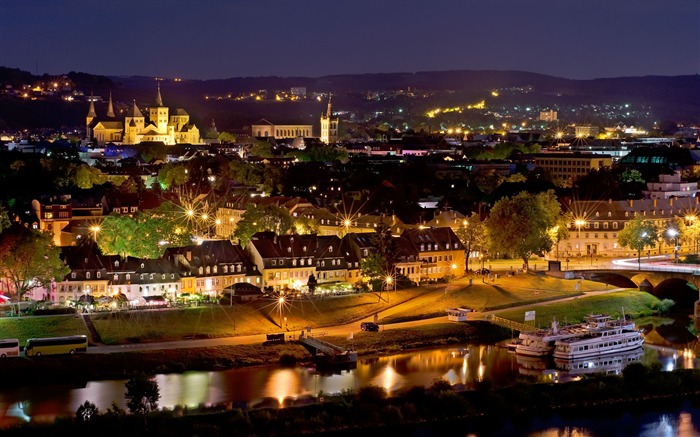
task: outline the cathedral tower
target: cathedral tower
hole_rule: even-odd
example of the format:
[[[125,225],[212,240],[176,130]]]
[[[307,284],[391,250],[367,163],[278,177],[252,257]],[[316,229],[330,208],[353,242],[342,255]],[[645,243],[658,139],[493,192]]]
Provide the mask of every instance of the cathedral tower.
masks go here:
[[[333,118],[331,98],[332,97],[329,93],[329,99],[327,109],[327,111],[325,115],[322,114],[320,119],[321,129],[321,134],[320,139],[322,143],[329,144],[335,144],[338,140],[338,123],[339,121],[337,117]]]
[[[161,96],[160,85],[158,82],[157,94],[155,104],[155,106],[149,108],[149,118],[150,122],[154,124],[159,134],[167,135],[168,129],[169,109],[163,105],[163,101]]]
[[[92,134],[91,123],[97,117],[95,110],[94,101],[92,93],[91,94],[88,113],[86,116],[86,140],[89,141],[92,139]]]

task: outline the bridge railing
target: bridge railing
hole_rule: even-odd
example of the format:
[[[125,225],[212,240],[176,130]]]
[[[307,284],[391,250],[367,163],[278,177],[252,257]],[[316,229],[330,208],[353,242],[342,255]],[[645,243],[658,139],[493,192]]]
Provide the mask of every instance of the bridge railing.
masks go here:
[[[495,315],[487,316],[487,320],[494,324],[522,332],[533,331],[537,329],[536,327],[517,322],[507,319],[501,318]]]

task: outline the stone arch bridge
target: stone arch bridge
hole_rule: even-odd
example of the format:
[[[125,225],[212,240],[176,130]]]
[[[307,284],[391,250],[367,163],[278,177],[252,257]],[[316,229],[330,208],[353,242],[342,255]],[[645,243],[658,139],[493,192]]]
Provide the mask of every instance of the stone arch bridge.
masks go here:
[[[687,272],[628,270],[581,270],[577,272],[587,279],[608,284],[622,288],[637,288],[642,291],[648,292],[661,299],[671,298],[680,306],[692,308],[695,301],[699,299],[700,276]]]

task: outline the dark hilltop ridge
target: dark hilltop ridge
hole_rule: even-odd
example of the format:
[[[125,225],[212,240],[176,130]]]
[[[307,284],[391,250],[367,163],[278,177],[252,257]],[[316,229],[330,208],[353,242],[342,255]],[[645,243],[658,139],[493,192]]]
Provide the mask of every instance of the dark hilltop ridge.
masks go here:
[[[114,101],[130,104],[134,101],[147,106],[153,98],[155,80],[160,79],[169,105],[187,107],[195,122],[208,126],[214,117],[220,129],[236,129],[264,118],[304,120],[317,118],[325,109],[327,94],[332,93],[334,107],[360,120],[368,114],[389,111],[401,105],[405,117],[424,116],[426,111],[434,108],[485,101],[486,111],[498,112],[504,108],[520,105],[532,106],[533,110],[549,108],[560,111],[560,120],[582,122],[566,119],[568,107],[589,107],[592,118],[600,115],[600,106],[625,103],[637,108],[643,107],[646,120],[610,120],[630,124],[664,120],[673,120],[680,123],[700,123],[700,75],[602,78],[590,80],[575,80],[522,71],[456,70],[401,73],[351,74],[316,77],[241,77],[211,80],[191,80],[184,78],[159,78],[139,76],[109,77],[73,72],[65,74],[84,95],[92,93],[105,99],[111,91]],[[5,92],[0,95],[0,128],[17,128],[78,126],[84,124],[85,102],[78,99],[72,102],[46,100],[31,102],[11,97]],[[50,79],[55,76],[38,76],[16,69],[0,67],[0,84],[5,88]],[[290,91],[293,86],[306,88],[307,98],[295,101],[274,101],[275,91]],[[264,90],[273,97],[262,101],[235,98],[248,93],[258,93]]]

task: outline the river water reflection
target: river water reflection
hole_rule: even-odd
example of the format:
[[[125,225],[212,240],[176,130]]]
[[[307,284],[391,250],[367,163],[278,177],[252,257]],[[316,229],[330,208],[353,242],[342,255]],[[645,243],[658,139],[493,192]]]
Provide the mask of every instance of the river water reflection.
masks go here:
[[[415,386],[428,386],[440,379],[446,380],[459,389],[473,389],[482,381],[488,380],[491,385],[497,387],[511,384],[515,381],[563,381],[573,379],[582,373],[591,373],[590,366],[597,366],[596,371],[620,372],[623,367],[618,363],[630,361],[625,357],[606,363],[585,364],[579,369],[566,369],[546,361],[536,360],[525,360],[509,352],[501,345],[482,346],[469,345],[461,347],[444,347],[371,358],[360,358],[355,369],[329,373],[321,373],[312,368],[297,367],[293,368],[267,367],[244,368],[212,372],[192,372],[156,375],[161,395],[159,406],[167,408],[179,406],[196,407],[202,405],[227,404],[240,407],[283,406],[313,401],[318,395],[337,393],[372,385],[384,387],[390,395]],[[102,412],[115,403],[125,409],[123,380],[89,381],[83,388],[57,385],[5,390],[0,393],[0,426],[23,421],[51,421],[57,416],[74,414],[78,407],[87,400],[95,403]],[[695,357],[674,349],[649,346],[645,346],[637,355],[632,354],[632,361],[641,361],[647,364],[657,360],[665,370],[680,368],[696,368],[700,363]]]

